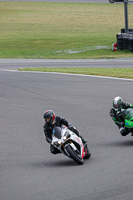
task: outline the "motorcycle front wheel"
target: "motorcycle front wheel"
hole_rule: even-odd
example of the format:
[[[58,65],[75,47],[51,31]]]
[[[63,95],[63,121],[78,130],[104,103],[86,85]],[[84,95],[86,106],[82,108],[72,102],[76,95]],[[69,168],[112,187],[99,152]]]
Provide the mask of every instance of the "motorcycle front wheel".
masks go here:
[[[66,150],[70,156],[77,164],[82,165],[84,163],[84,159],[74,151],[70,145],[67,145],[66,148]]]
[[[110,3],[114,3],[116,1],[112,0],[109,0]]]

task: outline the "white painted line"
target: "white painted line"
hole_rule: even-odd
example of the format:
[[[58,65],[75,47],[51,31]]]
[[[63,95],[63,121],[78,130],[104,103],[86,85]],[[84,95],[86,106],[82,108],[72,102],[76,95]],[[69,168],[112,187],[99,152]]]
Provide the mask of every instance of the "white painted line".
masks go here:
[[[56,74],[60,75],[75,76],[90,77],[98,78],[105,79],[109,79],[120,80],[129,81],[133,81],[133,79],[120,78],[116,77],[101,76],[91,75],[78,74],[66,73],[51,72],[47,72],[33,71],[25,71],[13,70],[9,70],[11,69],[5,70],[4,69],[1,71],[12,72],[16,72],[20,73],[18,72],[29,73],[38,73],[43,74],[41,73],[49,74],[53,74],[58,75]]]

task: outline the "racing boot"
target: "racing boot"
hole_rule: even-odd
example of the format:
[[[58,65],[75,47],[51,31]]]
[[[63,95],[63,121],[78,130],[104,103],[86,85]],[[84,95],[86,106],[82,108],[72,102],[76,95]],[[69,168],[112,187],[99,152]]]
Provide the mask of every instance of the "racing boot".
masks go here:
[[[123,127],[122,127],[119,129],[122,136],[125,136],[129,134],[131,132],[129,130]]]

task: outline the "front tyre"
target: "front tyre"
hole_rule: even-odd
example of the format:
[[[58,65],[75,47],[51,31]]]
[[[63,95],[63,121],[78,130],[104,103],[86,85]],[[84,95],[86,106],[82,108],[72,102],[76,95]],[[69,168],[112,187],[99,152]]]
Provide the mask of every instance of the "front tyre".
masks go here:
[[[83,158],[74,151],[70,145],[67,145],[66,148],[66,150],[70,156],[77,164],[82,165],[84,162]]]

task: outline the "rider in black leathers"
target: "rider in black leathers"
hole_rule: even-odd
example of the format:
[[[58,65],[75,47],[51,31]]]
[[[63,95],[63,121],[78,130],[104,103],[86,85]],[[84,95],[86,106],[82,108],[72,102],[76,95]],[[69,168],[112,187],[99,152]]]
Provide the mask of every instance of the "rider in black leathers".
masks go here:
[[[110,111],[110,115],[115,123],[118,127],[122,136],[127,136],[125,135],[129,134],[129,130],[126,128],[125,127],[124,120],[122,116],[123,110],[123,109],[132,108],[133,108],[133,105],[130,104],[126,102],[125,101],[124,103],[122,98],[118,96],[119,97],[115,97],[113,101],[113,106]]]
[[[79,133],[75,127],[73,127],[71,123],[64,118],[63,117],[55,116],[55,114],[52,110],[49,110],[45,111],[45,112],[43,116],[45,120],[45,123],[43,127],[45,135],[46,141],[49,143],[51,143],[52,139],[52,132],[54,127],[57,126],[62,127],[60,126],[64,125],[70,129],[68,130],[71,130],[73,132],[83,140],[81,141],[85,144],[87,142],[86,139],[83,138]],[[50,149],[51,153],[56,154],[61,152],[51,144],[50,147]]]

